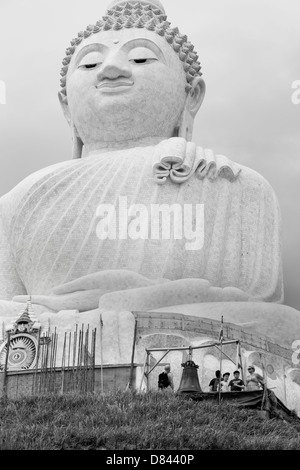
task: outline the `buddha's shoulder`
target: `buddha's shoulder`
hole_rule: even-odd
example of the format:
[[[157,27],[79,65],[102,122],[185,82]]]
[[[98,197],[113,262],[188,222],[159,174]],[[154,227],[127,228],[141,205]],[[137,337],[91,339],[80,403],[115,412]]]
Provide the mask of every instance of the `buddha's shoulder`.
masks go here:
[[[257,171],[253,169],[232,160],[228,157],[221,154],[215,154],[211,149],[203,151],[205,155],[213,155],[213,159],[215,162],[215,177],[226,178],[231,182],[235,182],[238,184],[242,185],[245,190],[263,190],[266,192],[275,193],[271,185],[267,179]]]
[[[220,182],[220,184],[226,180],[228,181],[228,184],[233,183],[242,186],[244,190],[264,190],[265,192],[274,193],[274,191],[271,185],[265,177],[255,170],[241,164],[222,154],[217,153],[210,149],[203,148],[194,144],[190,144],[195,146],[194,152],[195,157],[193,161],[193,167],[195,171],[195,176],[201,179],[207,179],[213,182]]]
[[[254,192],[259,189],[272,193],[273,189],[267,180],[258,172],[236,162],[230,158],[222,154],[217,153],[212,149],[202,147],[191,141],[187,141],[181,137],[173,137],[158,144],[155,151],[156,162],[154,166],[154,176],[157,183],[164,184],[168,178],[175,183],[185,183],[197,185],[197,181],[204,180],[220,186],[229,185],[238,185],[246,191],[248,190]]]
[[[66,170],[74,165],[74,160],[70,160],[57,163],[39,170],[31,174],[25,178],[20,182],[11,190],[0,198],[0,215],[4,218],[10,218],[14,213],[15,208],[23,201],[26,196],[32,192],[37,185],[39,185],[48,178],[53,175],[62,171]]]
[[[234,193],[235,187],[240,196],[243,208],[265,205],[271,213],[280,214],[280,208],[276,194],[273,188],[267,179],[257,171],[248,167],[232,161],[227,157],[216,155],[215,157],[217,169],[220,166],[218,162],[219,158],[223,165],[226,158],[226,168],[234,169],[234,173],[225,171],[223,175],[221,170],[217,179],[223,188],[224,182],[224,178],[227,178],[228,185],[233,185],[232,190]]]
[[[239,181],[243,188],[243,192],[247,194],[252,198],[261,198],[263,197],[271,200],[277,204],[277,197],[273,188],[269,181],[265,177],[255,170],[243,165],[239,165],[241,169],[239,176]]]

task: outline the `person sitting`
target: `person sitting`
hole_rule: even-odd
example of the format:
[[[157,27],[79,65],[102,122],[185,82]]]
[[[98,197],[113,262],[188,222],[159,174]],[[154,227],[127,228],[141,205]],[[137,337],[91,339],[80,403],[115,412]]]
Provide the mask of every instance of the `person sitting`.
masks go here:
[[[245,385],[242,379],[240,379],[240,373],[237,369],[235,372],[234,370],[234,379],[233,379],[229,382],[229,386],[231,393],[232,391],[236,391],[240,392],[244,390],[245,389]]]
[[[221,382],[221,391],[224,392],[229,392],[229,380],[230,374],[231,373],[227,372],[223,374],[223,378]]]
[[[170,365],[166,365],[163,372],[160,375],[159,373],[158,384],[159,389],[165,389],[170,388],[174,391],[173,374],[171,373],[171,369]]]
[[[263,377],[259,374],[255,372],[255,367],[253,366],[249,366],[248,369],[249,374],[246,379],[247,392],[248,391],[260,390],[264,388],[264,381]]]
[[[221,375],[220,370],[218,370],[215,372],[215,376],[217,376],[211,380],[209,384],[209,391],[212,392],[217,392],[219,390],[219,386],[221,379]]]

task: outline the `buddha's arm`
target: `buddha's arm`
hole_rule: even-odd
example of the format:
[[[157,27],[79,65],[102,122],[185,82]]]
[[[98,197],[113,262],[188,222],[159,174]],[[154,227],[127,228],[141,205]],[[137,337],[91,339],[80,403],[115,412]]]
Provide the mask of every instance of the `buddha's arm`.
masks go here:
[[[277,199],[273,189],[267,181],[261,176],[251,170],[249,173],[250,184],[246,180],[243,198],[244,204],[244,208],[242,214],[242,252],[240,278],[240,283],[239,287],[244,291],[259,300],[269,302],[277,302],[281,303],[283,300],[283,286],[281,252],[281,215]]]
[[[0,299],[10,301],[14,295],[21,294],[26,294],[26,290],[18,274],[15,263],[14,259],[4,226],[4,222],[0,204],[0,267],[1,265],[0,274]]]
[[[0,317],[8,317],[15,316],[20,310],[20,304],[12,301],[13,296],[19,294],[25,294],[26,290],[17,272],[9,243],[4,228],[2,213],[0,212]],[[0,205],[0,211],[1,211],[1,203]]]
[[[163,280],[153,281],[133,272],[122,270],[116,271],[103,271],[88,275],[54,289],[50,295],[33,295],[32,299],[35,304],[43,305],[55,311],[73,309],[84,311],[94,310],[99,307],[106,311],[115,310],[148,310],[168,306],[192,303],[236,301],[254,301],[255,299],[236,288],[221,288],[212,286],[208,281],[201,279],[184,279],[173,281]],[[21,302],[26,302],[26,296],[18,296],[14,299]]]

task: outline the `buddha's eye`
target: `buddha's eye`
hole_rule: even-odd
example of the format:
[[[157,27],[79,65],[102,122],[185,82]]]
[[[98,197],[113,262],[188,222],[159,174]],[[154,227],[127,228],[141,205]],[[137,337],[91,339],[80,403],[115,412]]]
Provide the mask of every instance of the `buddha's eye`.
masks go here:
[[[132,59],[131,62],[133,62],[137,64],[146,64],[151,63],[155,61],[157,61],[157,59],[155,58],[144,58],[142,59]]]
[[[80,66],[80,67],[88,69],[91,69],[97,67],[98,64],[87,64]]]
[[[154,62],[158,60],[158,59],[156,55],[151,49],[144,47],[137,47],[131,50],[130,51],[128,57],[129,61],[134,64],[149,64]]]
[[[95,68],[103,62],[103,58],[102,54],[97,51],[94,51],[87,54],[82,58],[78,64],[78,68],[83,69],[93,69]]]
[[[146,63],[147,61],[147,59],[134,59],[134,62],[137,63]]]

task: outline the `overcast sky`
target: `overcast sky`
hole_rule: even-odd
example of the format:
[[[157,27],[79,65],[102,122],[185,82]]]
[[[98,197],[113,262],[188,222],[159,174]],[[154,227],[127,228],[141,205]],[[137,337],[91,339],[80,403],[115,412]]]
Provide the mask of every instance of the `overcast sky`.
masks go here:
[[[283,217],[283,255],[286,304],[300,309],[300,225],[299,214],[300,192],[300,106],[292,103],[292,83],[300,78],[300,1],[295,0],[164,0],[164,5],[170,22],[191,40],[199,54],[207,87],[206,97],[195,123],[194,141],[205,148],[209,148],[259,172],[271,183],[278,197]],[[0,0],[0,79],[6,83],[6,105],[0,104],[0,196],[11,189],[26,176],[34,171],[57,162],[69,159],[71,149],[69,131],[58,104],[59,74],[66,47],[77,32],[101,18],[109,2],[96,0]]]

